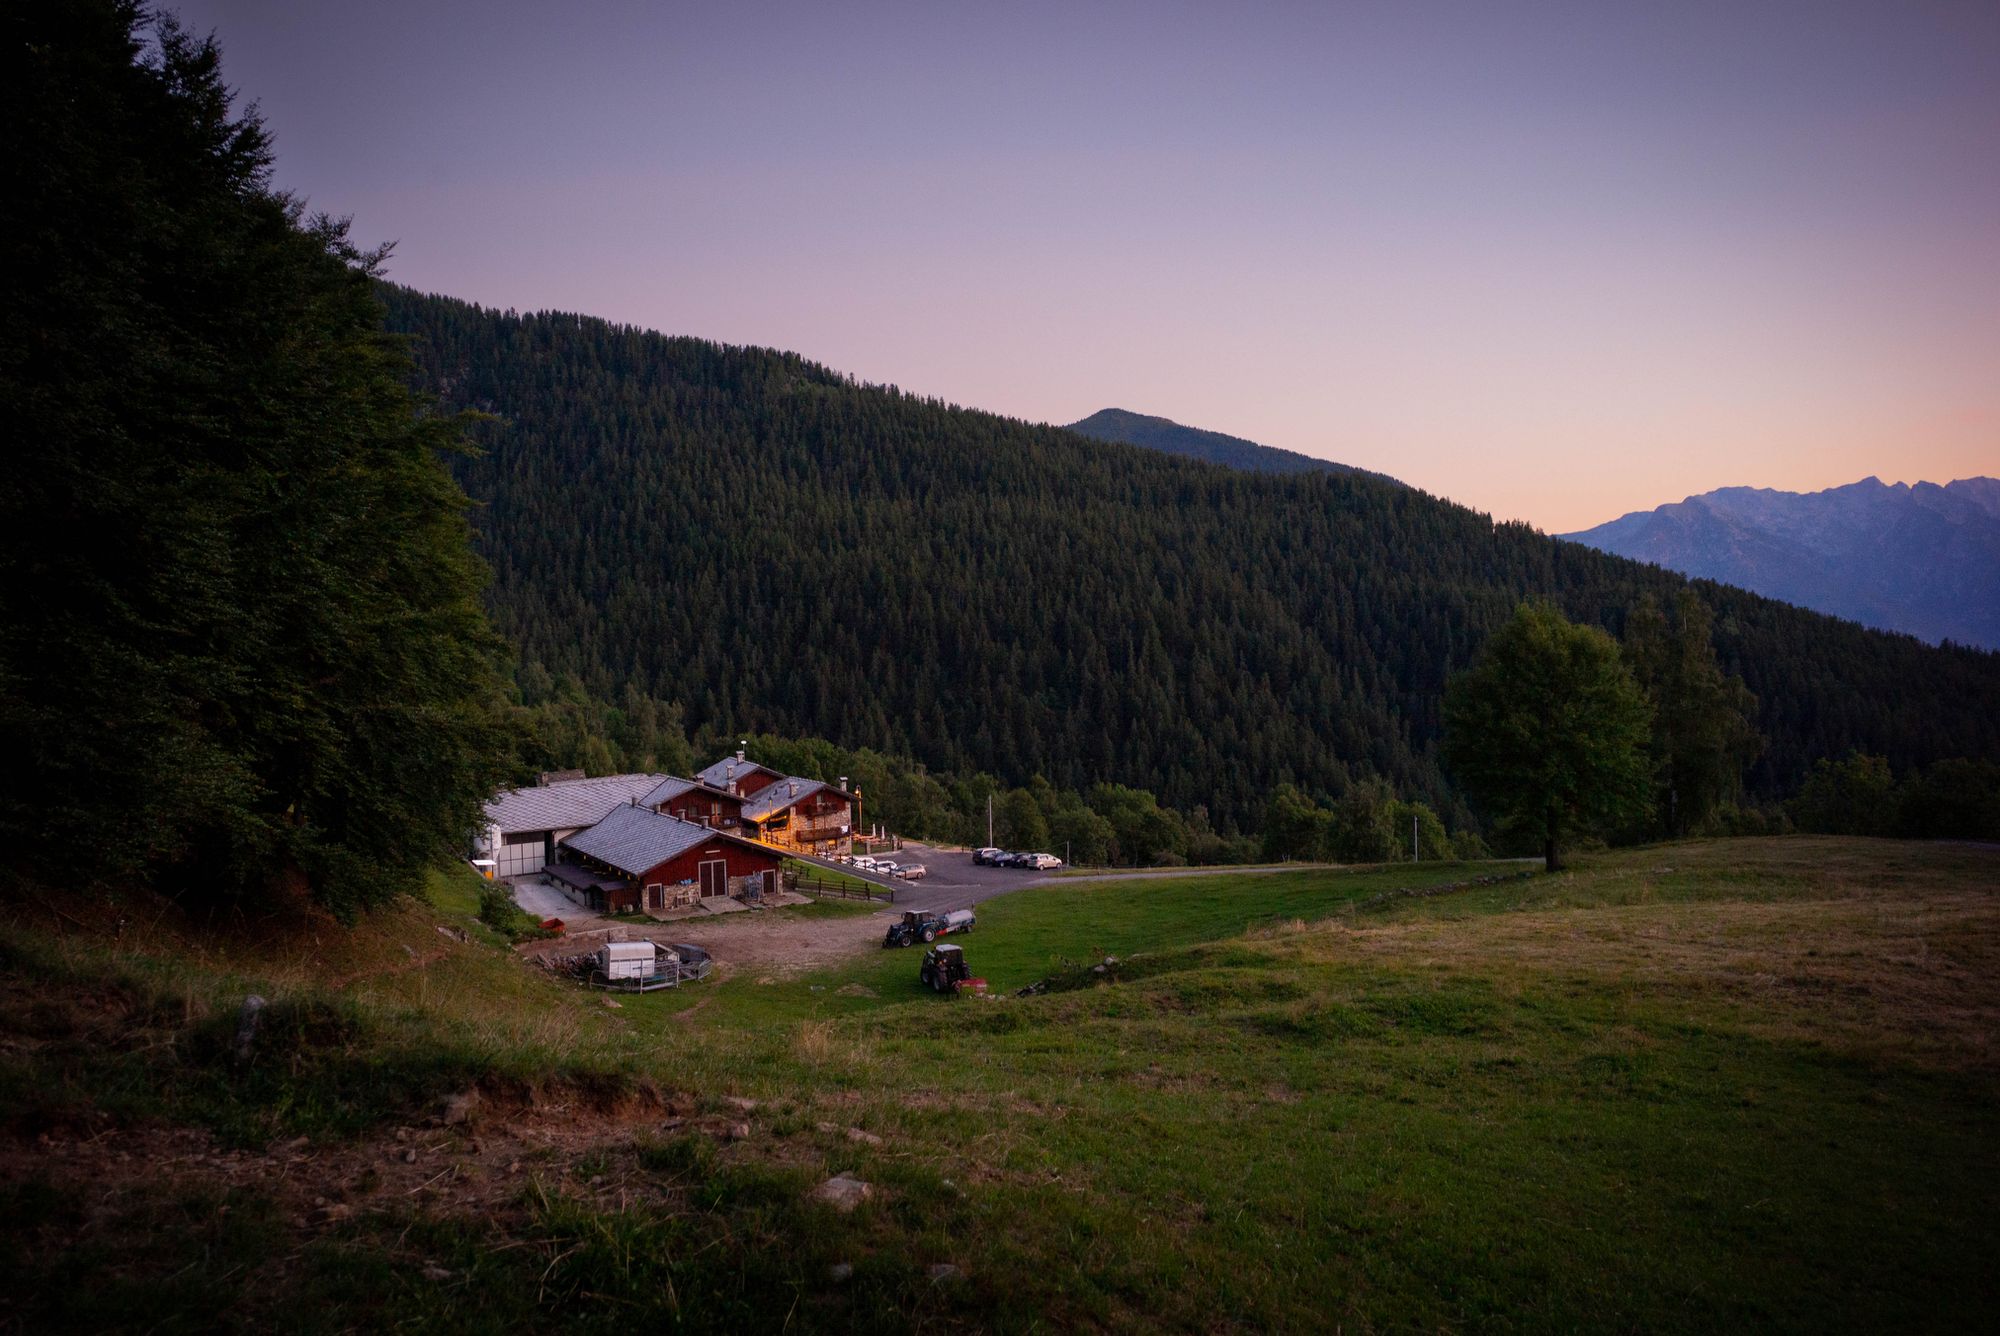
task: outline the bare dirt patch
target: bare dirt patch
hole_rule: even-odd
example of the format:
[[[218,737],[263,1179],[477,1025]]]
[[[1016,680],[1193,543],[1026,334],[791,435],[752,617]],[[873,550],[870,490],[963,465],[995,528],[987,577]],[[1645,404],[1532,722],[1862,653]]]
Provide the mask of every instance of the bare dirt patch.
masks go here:
[[[100,1211],[117,1210],[119,1197],[179,1190],[252,1189],[278,1202],[281,1214],[301,1234],[315,1234],[366,1212],[399,1211],[413,1206],[497,1218],[517,1211],[525,1188],[537,1181],[573,1197],[599,1200],[608,1210],[642,1202],[673,1202],[674,1183],[640,1166],[640,1151],[668,1137],[693,1133],[727,1141],[742,1113],[705,1111],[694,1099],[643,1090],[606,1102],[585,1092],[553,1091],[528,1097],[482,1094],[458,1097],[458,1109],[355,1140],[313,1141],[304,1137],[258,1149],[229,1148],[200,1127],[118,1126],[74,1127],[0,1138],[0,1182],[40,1181],[86,1194]]]
[[[630,938],[646,937],[658,941],[686,941],[708,949],[725,976],[748,971],[779,978],[808,973],[843,961],[879,945],[887,920],[884,914],[808,916],[777,909],[748,911],[711,918],[687,919],[670,922],[621,925],[608,931]],[[606,933],[601,929],[523,945],[524,956],[563,955],[595,949]]]

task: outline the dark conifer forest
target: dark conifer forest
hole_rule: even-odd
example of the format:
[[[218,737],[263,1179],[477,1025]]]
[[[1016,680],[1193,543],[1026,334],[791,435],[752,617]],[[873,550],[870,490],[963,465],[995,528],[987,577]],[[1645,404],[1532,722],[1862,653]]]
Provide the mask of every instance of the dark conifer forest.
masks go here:
[[[343,914],[392,899],[457,851],[514,749],[500,651],[480,602],[484,574],[472,552],[464,498],[440,458],[461,442],[458,424],[418,413],[401,347],[383,333],[373,277],[381,259],[271,185],[270,141],[253,109],[233,109],[215,44],[123,0],[14,7],[0,21],[0,96],[9,129],[0,159],[0,394],[13,444],[0,488],[0,740],[10,779],[0,790],[1,886],[24,877],[62,886],[139,881],[213,902],[266,901],[275,890],[303,888]]]
[[[1330,795],[1372,775],[1460,820],[1466,809],[1438,759],[1445,683],[1525,597],[1617,633],[1642,594],[1667,603],[1690,582],[1367,476],[1335,471],[1263,476],[1098,440],[857,382],[793,354],[664,336],[571,314],[512,315],[387,287],[391,327],[410,336],[422,391],[442,407],[495,414],[458,476],[475,500],[497,626],[538,681],[574,676],[593,697],[611,701],[629,688],[680,704],[691,733],[769,732],[911,755],[943,773],[989,772],[1014,785],[1038,775],[1065,789],[1128,783],[1183,811],[1205,804],[1220,829],[1253,827],[1279,782]],[[1728,588],[1694,582],[1712,613],[1719,666],[1754,692],[1763,748],[1745,776],[1749,798],[1767,802],[1794,792],[1818,759],[1881,754],[1900,772],[1948,757],[2000,758],[2000,656],[1885,635]]]

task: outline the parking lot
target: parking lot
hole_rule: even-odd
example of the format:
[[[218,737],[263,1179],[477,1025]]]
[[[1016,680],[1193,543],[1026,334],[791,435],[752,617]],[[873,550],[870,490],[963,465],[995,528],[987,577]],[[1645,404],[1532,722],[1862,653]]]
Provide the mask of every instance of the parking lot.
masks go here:
[[[903,851],[882,855],[903,864],[922,863],[928,871],[925,878],[912,882],[872,876],[860,870],[843,868],[844,873],[895,888],[897,908],[933,910],[967,907],[994,896],[1046,880],[1049,875],[1024,869],[987,867],[974,865],[969,851],[946,851],[914,842],[906,842]]]

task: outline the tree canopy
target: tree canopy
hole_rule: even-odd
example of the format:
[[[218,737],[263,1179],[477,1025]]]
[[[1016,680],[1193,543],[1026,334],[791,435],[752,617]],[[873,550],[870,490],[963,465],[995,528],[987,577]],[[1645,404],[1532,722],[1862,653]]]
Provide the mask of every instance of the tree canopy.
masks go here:
[[[1456,775],[1504,828],[1531,831],[1540,837],[1548,870],[1560,869],[1562,845],[1576,832],[1611,827],[1645,813],[1650,800],[1651,768],[1647,752],[1653,712],[1611,638],[1599,629],[1573,624],[1547,605],[1523,604],[1482,650],[1477,665],[1451,682],[1445,704],[1447,757]]]
[[[1655,769],[1654,809],[1660,832],[1673,839],[1700,829],[1726,800],[1738,796],[1744,771],[1763,745],[1751,722],[1757,702],[1739,678],[1722,673],[1712,642],[1713,617],[1706,605],[1690,590],[1681,590],[1672,599],[1674,614],[1671,624],[1658,599],[1646,592],[1627,616],[1623,646],[1626,660],[1653,707],[1651,750]]]
[[[148,39],[141,8],[124,0],[10,7],[0,43],[0,89],[9,121],[0,202],[0,390],[17,444],[1,486],[0,739],[16,777],[0,806],[12,874],[83,881],[130,878],[226,900],[298,882],[342,913],[392,896],[463,839],[509,755],[498,648],[481,605],[483,570],[470,548],[465,499],[441,458],[462,436],[455,421],[421,414],[407,387],[408,355],[384,330],[375,285],[382,254],[360,251],[338,221],[312,216],[270,184],[271,146],[255,115],[233,112],[216,47],[160,17]]]

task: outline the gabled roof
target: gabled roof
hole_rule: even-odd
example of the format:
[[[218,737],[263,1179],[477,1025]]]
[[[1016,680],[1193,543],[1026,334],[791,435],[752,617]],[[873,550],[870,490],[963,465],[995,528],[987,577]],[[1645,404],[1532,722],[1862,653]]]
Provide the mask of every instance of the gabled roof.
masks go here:
[[[600,820],[606,813],[657,787],[667,776],[655,773],[618,775],[576,780],[556,781],[545,786],[504,790],[485,805],[487,819],[504,833],[568,829],[588,826]]]
[[[659,865],[712,840],[722,840],[759,850],[775,858],[779,855],[755,843],[698,824],[629,804],[613,809],[596,824],[563,840],[562,846],[599,861],[631,877],[639,877]]]
[[[747,819],[760,820],[795,804],[827,786],[822,781],[802,780],[784,777],[766,787],[745,801],[743,813]]]
[[[834,793],[851,800],[851,796],[822,781],[784,777],[744,801],[743,815],[748,819],[760,820],[806,799],[822,790]]]
[[[741,802],[740,796],[699,781],[670,776],[639,799],[641,806],[655,807],[690,791],[699,791],[732,801]]]
[[[731,755],[696,773],[695,778],[705,784],[726,791],[732,777],[740,778],[758,770],[774,779],[787,778],[782,772],[747,760],[740,760]]]

